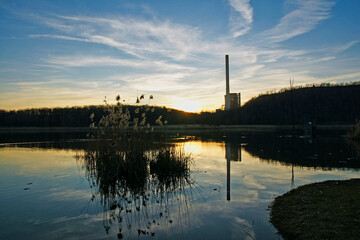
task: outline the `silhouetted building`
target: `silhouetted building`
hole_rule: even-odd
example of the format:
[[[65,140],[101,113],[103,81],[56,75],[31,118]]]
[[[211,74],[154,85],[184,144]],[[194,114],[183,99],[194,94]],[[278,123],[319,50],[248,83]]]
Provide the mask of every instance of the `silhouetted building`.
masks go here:
[[[225,110],[240,108],[241,104],[241,97],[240,93],[230,93],[229,73],[229,56],[225,54],[226,75],[226,95],[224,96],[225,98]]]
[[[229,109],[240,108],[241,104],[241,97],[240,93],[229,93],[230,102],[229,104],[229,108],[224,107],[227,111]],[[225,103],[226,101],[226,95],[224,96],[225,98]]]

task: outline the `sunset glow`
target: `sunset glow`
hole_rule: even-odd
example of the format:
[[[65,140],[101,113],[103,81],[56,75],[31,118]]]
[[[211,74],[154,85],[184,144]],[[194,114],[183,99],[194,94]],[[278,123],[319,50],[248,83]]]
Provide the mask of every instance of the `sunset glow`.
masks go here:
[[[289,78],[295,79],[294,86],[324,82],[339,83],[360,80],[360,56],[359,21],[360,1],[306,0],[256,1],[242,0],[210,1],[142,1],[78,1],[76,5],[63,1],[50,1],[37,0],[26,3],[22,1],[1,1],[0,8],[1,23],[0,32],[0,109],[14,109],[34,107],[78,106],[103,103],[104,95],[112,99],[119,93],[130,105],[135,103],[137,94],[154,95],[153,105],[171,107],[187,111],[216,110],[224,104],[225,84],[224,56],[228,54],[230,58],[230,92],[241,93],[242,104],[260,93],[289,87]],[[174,97],[182,99],[182,103],[171,101]]]
[[[193,101],[186,101],[184,102],[180,102],[176,103],[173,107],[176,109],[188,112],[201,112],[202,110],[202,108],[199,102]]]

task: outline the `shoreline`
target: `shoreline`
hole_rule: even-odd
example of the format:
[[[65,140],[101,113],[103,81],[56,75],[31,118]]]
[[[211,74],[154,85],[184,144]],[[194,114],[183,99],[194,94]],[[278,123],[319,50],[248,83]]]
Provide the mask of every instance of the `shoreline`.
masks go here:
[[[292,129],[292,125],[212,125],[190,124],[185,124],[183,125],[174,125],[156,126],[152,126],[156,131],[169,130],[215,130],[219,131],[223,130],[230,131],[228,130],[243,131],[252,131],[257,130],[261,131],[282,130],[287,130]],[[0,127],[0,132],[32,132],[53,131],[51,132],[60,131],[76,132],[81,131],[91,131],[98,130],[88,127]],[[354,124],[339,124],[335,123],[333,124],[323,124],[313,125],[317,128],[323,130],[346,130],[351,128]],[[305,125],[295,125],[295,130],[298,131],[303,129]]]

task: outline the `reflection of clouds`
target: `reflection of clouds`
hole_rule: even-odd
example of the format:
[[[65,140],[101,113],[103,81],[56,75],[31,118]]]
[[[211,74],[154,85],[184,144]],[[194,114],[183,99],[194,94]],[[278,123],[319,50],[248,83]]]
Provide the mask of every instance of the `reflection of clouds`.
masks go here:
[[[265,236],[276,240],[275,231],[268,221],[268,213],[266,209],[275,196],[290,190],[291,186],[291,166],[285,166],[274,162],[262,161],[258,158],[253,157],[243,149],[241,162],[231,162],[231,202],[226,201],[226,170],[225,143],[207,142],[192,140],[176,144],[179,148],[183,148],[186,153],[191,153],[193,160],[192,176],[196,179],[196,188],[191,190],[186,207],[179,208],[178,201],[174,195],[169,205],[172,224],[164,216],[160,225],[153,225],[152,230],[156,232],[155,237],[167,239],[251,239],[250,235],[259,238]],[[103,217],[102,207],[99,203],[100,199],[96,198],[94,202],[90,201],[91,193],[87,182],[76,175],[70,178],[57,177],[51,181],[47,178],[42,178],[42,186],[47,186],[39,191],[19,191],[26,196],[28,202],[35,202],[34,208],[30,208],[25,204],[19,204],[4,214],[5,218],[10,215],[8,224],[16,225],[16,220],[11,220],[10,216],[25,216],[22,221],[31,227],[31,236],[52,239],[65,237],[98,239],[107,237],[102,224]],[[77,167],[73,151],[60,151],[18,148],[1,148],[0,153],[1,164],[0,171],[4,171],[8,166],[21,169],[21,173],[30,175],[37,174],[41,176],[51,170],[61,174]],[[331,179],[339,179],[359,177],[359,172],[345,171],[331,171],[315,170],[306,168],[294,167],[295,177],[295,182],[297,186],[308,183]],[[130,231],[124,226],[123,230],[124,236],[137,237],[137,228],[135,223]],[[114,224],[109,231],[110,236],[115,238],[118,230]],[[154,210],[149,211],[149,218],[159,216],[155,203]],[[5,197],[2,201],[15,201],[10,197]],[[139,215],[134,215],[134,221]],[[78,175],[83,176],[83,172]]]
[[[237,165],[233,164],[232,168],[234,172],[238,173],[242,172],[246,176],[251,176],[260,184],[265,186],[268,193],[272,195],[279,193],[279,189],[283,189],[280,192],[283,193],[286,191],[290,190],[291,179],[292,175],[291,166],[288,166],[276,161],[263,161],[259,158],[251,156],[249,153],[244,150],[242,151],[243,161],[241,164]],[[295,183],[295,187],[306,184],[319,181],[333,179],[338,179],[355,178],[359,177],[358,173],[351,171],[337,171],[315,170],[311,168],[301,167],[294,167]],[[283,186],[289,186],[289,188],[284,190]]]
[[[190,218],[189,230],[197,231],[197,235],[201,236],[200,239],[247,239],[248,234],[244,233],[244,229],[253,236],[255,236],[254,229],[253,231],[254,226],[250,224],[252,216],[248,210],[249,209],[247,205],[235,204],[225,204],[223,200],[216,200],[216,201],[197,203],[193,203]],[[187,236],[185,231],[185,236]]]
[[[242,235],[245,233],[246,235],[245,240],[253,240],[256,236],[252,225],[247,221],[238,217],[236,217],[235,217],[233,222],[232,220],[233,229],[237,229],[233,232],[232,237],[233,239],[237,238],[237,237]]]
[[[14,148],[0,148],[0,154],[1,164],[4,165],[14,167],[17,174],[25,174],[23,175],[32,174],[47,173],[50,171],[74,168],[74,161],[73,157],[76,152],[70,151],[57,151],[46,149],[40,149]]]
[[[79,220],[81,219],[84,223],[85,224],[89,224],[94,222],[98,222],[102,221],[102,217],[100,214],[92,215],[85,213],[87,214],[83,214],[76,216],[69,217],[67,216],[56,218],[51,221],[53,223],[57,223],[70,222],[75,220]]]
[[[231,201],[248,206],[248,207],[268,202],[275,195],[290,190],[291,182],[291,166],[284,166],[275,162],[265,162],[253,157],[243,149],[242,154],[242,162],[231,162]],[[225,149],[224,144],[220,143],[210,142],[203,143],[199,142],[193,142],[189,145],[200,144],[196,149],[201,149],[195,159],[196,181],[206,189],[210,189],[208,199],[219,199],[219,192],[211,192],[212,188],[217,188],[220,192],[220,198],[225,200],[226,192],[226,168]],[[329,174],[323,171],[309,171],[310,169],[295,167],[295,182],[296,186],[315,181],[315,179],[343,178],[344,174],[340,172],[332,172]],[[359,174],[348,172],[346,175],[350,177],[357,177]]]
[[[31,232],[30,239],[88,239],[104,239],[105,236],[101,224],[102,217],[101,214],[89,215],[91,214],[83,214],[75,216],[55,218],[49,221],[37,221],[37,225],[32,225],[32,228],[37,232]]]
[[[100,214],[94,214],[94,215],[87,213],[83,214],[82,214],[74,216],[65,216],[54,218],[50,220],[32,219],[27,220],[27,224],[28,223],[36,225],[45,224],[49,222],[53,224],[63,223],[76,221],[80,220],[85,224],[90,224],[96,222],[101,222],[102,220],[102,215]]]
[[[199,172],[195,177],[197,182],[201,183],[205,190],[208,189],[217,188],[221,194],[220,198],[225,198],[226,190],[226,169],[225,148],[223,143],[207,142],[208,143],[194,142],[186,142],[191,146],[201,143],[201,147],[197,146],[202,152],[195,159],[196,170]],[[262,182],[261,179],[257,179],[258,175],[262,173],[262,169],[259,169],[259,164],[253,163],[253,159],[249,154],[245,154],[244,163],[254,168],[253,170],[259,173],[248,172],[248,169],[244,169],[241,163],[235,162],[231,162],[231,201],[244,204],[248,206],[259,201],[259,191],[267,190],[266,182]],[[219,193],[213,190],[213,193],[209,192],[209,196],[206,198],[215,199],[219,199]],[[269,167],[264,167],[263,172],[268,171]],[[284,180],[288,181],[285,177]]]
[[[251,225],[245,220],[238,217],[234,217],[236,218],[234,219],[236,223],[242,224],[243,225],[247,227],[251,227]]]
[[[242,183],[246,185],[246,186],[250,188],[261,189],[261,190],[266,189],[266,185],[265,187],[264,185],[259,183],[259,182],[255,177],[247,175],[245,175],[242,179]]]
[[[60,189],[54,188],[56,189],[51,189],[51,192],[53,192],[48,195],[49,198],[56,199],[70,200],[72,201],[76,199],[77,200],[89,200],[91,196],[91,192],[90,194],[89,190],[66,190]]]
[[[244,188],[239,188],[233,187],[231,195],[231,200],[232,202],[241,203],[247,206],[250,206],[255,203],[259,203],[257,202],[260,201],[259,196],[259,191],[257,190],[252,190]],[[241,192],[240,194],[238,193]]]

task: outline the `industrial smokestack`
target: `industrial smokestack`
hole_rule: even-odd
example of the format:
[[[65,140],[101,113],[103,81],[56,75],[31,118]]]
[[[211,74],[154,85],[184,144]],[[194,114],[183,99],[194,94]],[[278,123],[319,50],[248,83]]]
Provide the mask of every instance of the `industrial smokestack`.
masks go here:
[[[225,105],[225,109],[228,110],[230,109],[230,94],[229,73],[229,56],[227,55],[225,55],[226,74],[226,88]]]

